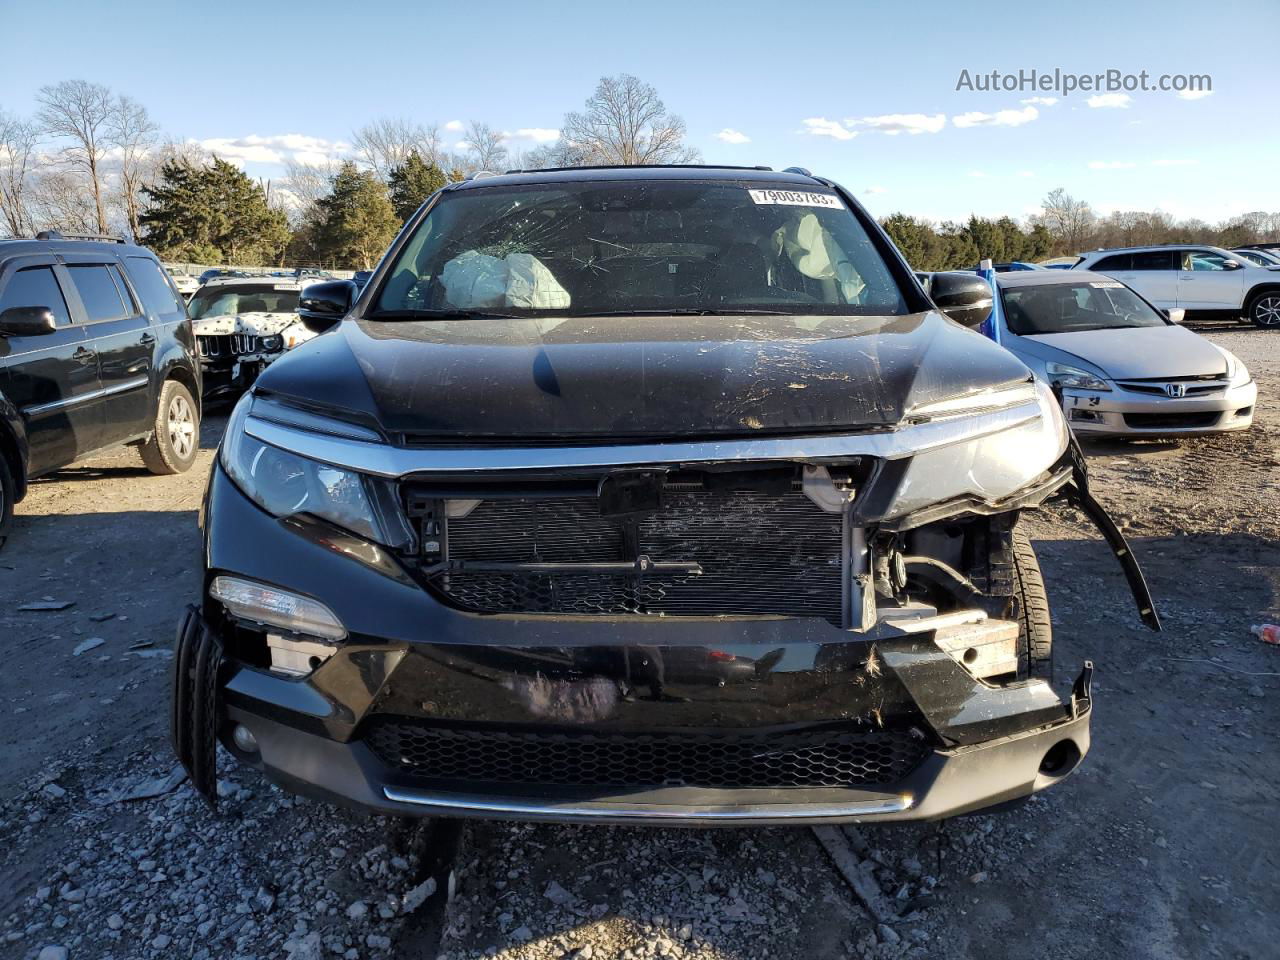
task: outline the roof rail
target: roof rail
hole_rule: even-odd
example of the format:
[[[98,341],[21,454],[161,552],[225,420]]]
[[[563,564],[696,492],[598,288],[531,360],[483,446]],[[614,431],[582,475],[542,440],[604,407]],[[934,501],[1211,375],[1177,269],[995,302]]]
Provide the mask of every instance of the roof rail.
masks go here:
[[[56,230],[45,230],[37,233],[33,239],[40,241],[67,240],[83,240],[109,242],[122,244],[126,243],[124,239],[116,236],[99,234],[64,234]]]
[[[600,164],[576,166],[566,166],[535,168],[525,168],[505,171],[509,174],[532,173],[583,170],[638,169],[652,168],[657,169],[705,169],[750,170],[772,172],[772,168],[766,165],[755,165],[751,166],[716,164]]]
[[[783,173],[790,173],[808,177],[812,177],[813,175],[809,169],[799,166],[792,166],[784,169]]]

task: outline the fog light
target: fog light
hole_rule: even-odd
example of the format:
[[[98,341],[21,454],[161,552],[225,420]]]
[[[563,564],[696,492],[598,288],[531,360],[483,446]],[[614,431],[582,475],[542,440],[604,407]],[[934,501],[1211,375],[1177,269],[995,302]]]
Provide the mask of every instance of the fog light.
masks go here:
[[[236,725],[232,733],[232,738],[234,743],[237,748],[246,753],[254,753],[258,752],[258,743],[254,734],[245,725]]]
[[[346,638],[346,629],[335,615],[321,603],[293,593],[236,577],[219,576],[214,579],[209,592],[212,597],[220,601],[231,615],[260,624],[272,626],[291,632],[336,641]]]

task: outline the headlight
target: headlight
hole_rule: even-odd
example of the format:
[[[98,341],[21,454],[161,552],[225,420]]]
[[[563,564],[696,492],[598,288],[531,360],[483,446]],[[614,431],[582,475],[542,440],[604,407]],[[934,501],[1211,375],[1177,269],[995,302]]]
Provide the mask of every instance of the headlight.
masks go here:
[[[403,538],[390,536],[379,512],[374,510],[367,484],[370,480],[355,472],[312,460],[263,442],[245,433],[244,426],[254,397],[247,393],[238,403],[228,423],[219,454],[222,467],[245,495],[270,514],[280,518],[300,514],[309,514],[329,521],[364,538],[388,545],[395,545]]]
[[[1060,387],[1098,391],[1110,391],[1111,387],[1106,382],[1095,375],[1083,369],[1050,361],[1046,363],[1046,371],[1051,383]]]
[[[1230,387],[1242,386],[1250,382],[1251,377],[1246,367],[1233,353],[1215,344],[1210,344],[1222,354],[1226,361],[1226,374]]]
[[[276,335],[266,336],[261,338],[261,350],[272,352],[283,349],[283,340],[281,336]]]

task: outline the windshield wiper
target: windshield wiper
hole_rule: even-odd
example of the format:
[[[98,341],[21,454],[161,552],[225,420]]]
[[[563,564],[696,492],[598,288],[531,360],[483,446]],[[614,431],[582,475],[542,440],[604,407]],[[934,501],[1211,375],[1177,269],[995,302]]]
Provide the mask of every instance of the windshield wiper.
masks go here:
[[[667,309],[643,309],[573,312],[565,315],[573,317],[618,317],[641,316],[792,316],[799,316],[804,314],[791,311],[746,308],[742,309],[682,308],[671,308]]]
[[[519,319],[524,317],[519,314],[485,311],[449,309],[403,309],[375,311],[364,318],[371,320],[454,320],[477,319]]]

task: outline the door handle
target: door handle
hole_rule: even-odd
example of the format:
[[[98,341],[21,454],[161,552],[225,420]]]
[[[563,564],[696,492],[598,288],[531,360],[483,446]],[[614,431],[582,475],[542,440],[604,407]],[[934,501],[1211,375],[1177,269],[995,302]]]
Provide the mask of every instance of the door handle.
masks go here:
[[[96,358],[96,353],[81,346],[72,355],[71,359],[77,363],[86,366],[94,362]]]
[[[139,341],[140,344],[146,346],[151,346],[156,342],[156,338],[151,333],[144,333],[141,337]]]

